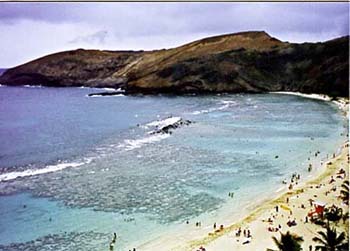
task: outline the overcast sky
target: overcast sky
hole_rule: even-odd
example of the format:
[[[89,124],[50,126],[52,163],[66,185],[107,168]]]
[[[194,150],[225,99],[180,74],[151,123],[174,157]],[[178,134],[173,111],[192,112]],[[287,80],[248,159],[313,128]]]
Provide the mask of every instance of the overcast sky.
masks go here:
[[[349,34],[349,3],[219,3],[84,3],[8,3],[0,3],[0,67],[11,67],[50,53],[64,50],[80,48],[91,48],[116,50],[135,49],[157,49],[173,47],[207,36],[250,30],[264,30],[271,35],[281,40],[293,42],[322,41]]]

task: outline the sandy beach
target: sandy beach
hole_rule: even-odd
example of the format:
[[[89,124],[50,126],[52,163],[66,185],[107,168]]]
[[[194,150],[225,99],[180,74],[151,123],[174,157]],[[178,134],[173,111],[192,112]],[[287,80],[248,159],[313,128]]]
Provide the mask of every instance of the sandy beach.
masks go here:
[[[343,168],[346,172],[346,177],[348,177],[348,142],[342,148],[341,154],[324,164],[325,167],[323,171],[318,177],[296,186],[292,189],[275,199],[267,202],[259,206],[243,220],[226,227],[220,232],[211,231],[207,237],[192,242],[189,250],[196,250],[202,246],[207,250],[263,250],[275,248],[272,238],[275,235],[278,239],[281,231],[283,233],[290,231],[304,237],[303,249],[308,251],[309,245],[315,244],[311,239],[316,236],[317,231],[322,230],[322,227],[309,222],[305,224],[305,218],[309,212],[314,209],[309,200],[312,199],[317,202],[327,203],[325,205],[336,205],[341,207],[344,212],[348,212],[348,206],[343,203],[339,197],[340,187],[344,180],[343,178],[335,178],[334,182],[330,183],[331,177],[338,177],[337,172]],[[250,231],[252,238],[247,238],[242,235],[238,237],[235,235],[240,227],[242,231]],[[341,220],[338,225],[338,228],[345,232],[348,228],[348,220],[344,224]],[[286,224],[290,220],[295,220],[297,225],[290,227]],[[268,231],[272,228],[278,229],[278,231]],[[242,244],[247,240],[251,242],[247,244]],[[276,206],[278,206],[278,212],[276,212]]]
[[[343,203],[342,199],[339,197],[342,183],[349,178],[349,144],[348,139],[329,160],[320,163],[315,173],[302,182],[294,181],[290,187],[291,181],[286,182],[286,188],[282,190],[278,196],[271,200],[267,200],[259,205],[244,218],[220,229],[220,222],[216,223],[216,229],[212,228],[205,237],[191,241],[189,245],[186,249],[191,250],[222,251],[229,250],[277,250],[272,237],[280,238],[280,233],[285,233],[289,231],[303,237],[304,241],[302,245],[303,250],[314,250],[315,243],[312,239],[316,236],[318,231],[324,231],[323,227],[310,222],[308,213],[315,210],[315,204],[324,204],[326,208],[333,205],[342,208],[344,214],[349,211],[349,206]],[[341,110],[348,120],[348,102],[345,98],[333,101]],[[308,95],[297,93],[289,93],[283,92],[282,94],[290,94],[327,101],[332,101],[328,96],[313,94]],[[349,237],[349,221],[340,220],[336,225],[338,232],[345,231],[348,239]],[[293,222],[297,223],[293,226],[288,226],[288,222]],[[339,175],[339,170],[345,170],[345,174]]]
[[[310,222],[310,218],[305,223],[308,213],[315,210],[315,203],[321,203],[328,207],[334,205],[341,207],[344,213],[349,211],[348,207],[339,197],[342,183],[349,177],[349,144],[348,140],[338,147],[330,158],[321,161],[312,167],[312,171],[305,177],[298,178],[296,173],[292,184],[290,180],[286,180],[284,186],[268,198],[259,198],[249,207],[242,208],[241,217],[234,217],[230,220],[233,224],[225,225],[217,221],[215,230],[214,223],[203,222],[201,227],[188,226],[171,235],[161,236],[137,248],[141,250],[182,250],[195,251],[200,250],[213,251],[246,250],[246,251],[276,249],[272,237],[280,238],[280,234],[289,231],[303,237],[304,241],[302,245],[303,250],[310,250],[310,244],[314,248],[315,244],[311,239],[316,236],[318,231],[324,231],[323,227]],[[349,101],[341,98],[334,100],[324,95],[282,92],[277,94],[293,95],[322,100],[326,102],[332,102],[338,106],[345,118],[348,118]],[[344,222],[340,220],[337,225],[338,232],[345,231],[348,239],[348,231],[349,221]],[[341,169],[345,170],[345,174],[339,175],[338,173]],[[296,225],[290,226],[286,223],[295,221]],[[316,153],[312,153],[311,160]],[[248,232],[251,237],[247,238]],[[241,232],[238,237],[239,228]],[[331,182],[333,176],[334,181]]]

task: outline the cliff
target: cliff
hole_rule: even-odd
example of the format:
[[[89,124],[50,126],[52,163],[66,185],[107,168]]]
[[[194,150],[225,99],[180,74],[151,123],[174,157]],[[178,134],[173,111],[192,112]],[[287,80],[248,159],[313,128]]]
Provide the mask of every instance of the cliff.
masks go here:
[[[297,44],[280,41],[260,31],[230,34],[202,39],[173,49],[149,51],[118,51],[80,50],[62,52],[46,56],[8,70],[0,78],[0,84],[11,85],[77,86],[106,87],[122,88],[128,93],[193,93],[234,92],[294,91],[325,94],[333,96],[349,96],[349,37],[344,37],[321,43],[309,43]]]

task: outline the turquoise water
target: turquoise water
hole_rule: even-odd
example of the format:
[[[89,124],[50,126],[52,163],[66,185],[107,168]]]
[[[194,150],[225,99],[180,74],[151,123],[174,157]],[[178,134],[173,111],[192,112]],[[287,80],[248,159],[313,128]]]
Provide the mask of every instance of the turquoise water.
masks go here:
[[[239,213],[252,202],[276,192],[281,186],[281,182],[296,171],[306,178],[308,164],[318,162],[334,152],[343,140],[345,122],[336,106],[330,103],[293,96],[272,94],[250,95],[172,96],[99,97],[93,98],[85,97],[93,90],[76,88],[19,88],[0,87],[0,137],[3,142],[0,146],[0,244],[0,250],[107,250],[114,231],[119,235],[117,250],[129,250],[184,225],[187,219],[192,223],[199,220],[208,225],[235,212]],[[192,124],[172,130],[172,134],[149,134],[153,129],[148,123],[165,119],[171,116],[191,120]],[[227,196],[228,192],[235,192],[234,199]],[[313,157],[316,151],[322,152],[318,157]]]

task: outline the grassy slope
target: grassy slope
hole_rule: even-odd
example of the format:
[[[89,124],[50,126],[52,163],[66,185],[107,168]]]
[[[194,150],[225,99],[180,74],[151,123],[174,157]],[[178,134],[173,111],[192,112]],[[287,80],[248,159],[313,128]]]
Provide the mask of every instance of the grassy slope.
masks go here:
[[[9,70],[0,79],[1,84],[19,85],[26,84],[39,84],[51,86],[96,86],[123,87],[129,92],[153,93],[164,92],[178,93],[195,92],[238,92],[291,91],[311,92],[342,96],[348,96],[348,72],[349,60],[348,37],[322,43],[292,44],[280,41],[263,32],[259,31],[223,35],[200,40],[172,49],[143,52],[123,51],[80,50],[57,53],[36,60]]]

